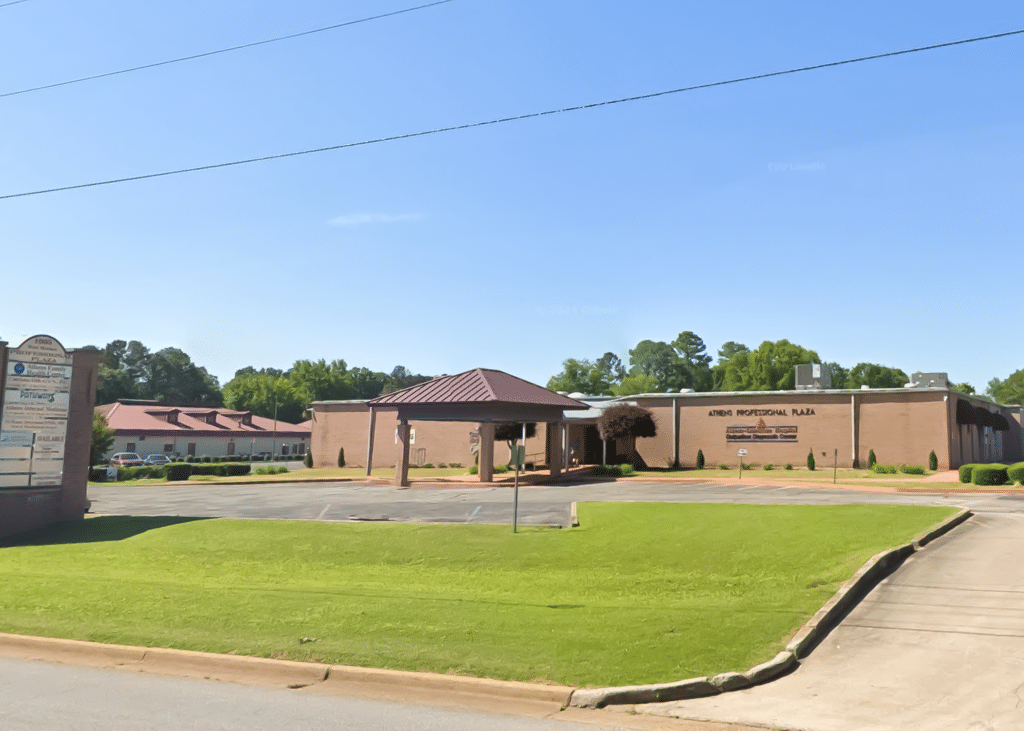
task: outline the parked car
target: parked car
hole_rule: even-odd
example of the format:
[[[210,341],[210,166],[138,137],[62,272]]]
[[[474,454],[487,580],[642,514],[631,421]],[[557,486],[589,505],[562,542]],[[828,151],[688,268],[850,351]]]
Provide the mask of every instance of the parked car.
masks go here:
[[[122,466],[131,467],[144,465],[145,463],[139,455],[135,453],[116,453],[111,458],[109,462],[110,466]]]
[[[162,454],[149,454],[144,461],[144,464],[149,465],[164,465],[168,464],[172,461],[168,455],[160,453]]]

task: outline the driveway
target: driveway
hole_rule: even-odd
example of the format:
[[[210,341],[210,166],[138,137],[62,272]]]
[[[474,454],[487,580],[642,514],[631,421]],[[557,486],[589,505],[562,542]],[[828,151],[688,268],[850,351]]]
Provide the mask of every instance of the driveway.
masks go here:
[[[756,688],[709,698],[640,707],[644,712],[686,718],[745,723],[805,731],[981,731],[1016,730],[1024,727],[1024,560],[1024,515],[981,513],[914,556],[866,597],[795,672],[777,681]]]

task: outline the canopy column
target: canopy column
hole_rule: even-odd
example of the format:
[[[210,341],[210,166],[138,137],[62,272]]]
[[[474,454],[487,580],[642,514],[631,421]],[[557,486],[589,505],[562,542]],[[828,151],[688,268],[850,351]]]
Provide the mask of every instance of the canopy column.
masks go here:
[[[408,420],[402,419],[398,427],[398,438],[401,445],[401,453],[396,468],[394,483],[396,486],[409,487],[408,473],[409,469],[410,447],[410,428]]]
[[[366,465],[366,477],[370,477],[372,469],[376,413],[375,409],[371,406],[369,409],[369,415],[368,446]]]
[[[479,425],[480,443],[478,472],[480,482],[491,482],[493,478],[494,456],[494,445],[495,427],[493,422],[484,422]]]
[[[551,477],[561,475],[563,460],[562,440],[563,442],[562,426],[562,422],[547,422],[547,428],[549,455],[549,464]]]

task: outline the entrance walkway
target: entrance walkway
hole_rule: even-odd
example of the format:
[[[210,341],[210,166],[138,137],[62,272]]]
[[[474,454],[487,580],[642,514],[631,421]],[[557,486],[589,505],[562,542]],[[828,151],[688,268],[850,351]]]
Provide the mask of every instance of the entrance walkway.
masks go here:
[[[688,718],[766,725],[775,728],[808,731],[904,731],[911,728],[932,731],[1007,731],[1024,728],[1024,561],[1024,515],[981,513],[913,557],[865,598],[793,674],[763,686],[710,698],[639,707],[644,712]]]

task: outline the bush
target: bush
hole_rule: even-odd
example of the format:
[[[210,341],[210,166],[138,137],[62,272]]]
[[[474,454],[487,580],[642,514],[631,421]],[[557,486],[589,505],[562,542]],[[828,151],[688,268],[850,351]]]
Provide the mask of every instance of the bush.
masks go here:
[[[973,469],[978,465],[974,464],[966,464],[959,467],[959,479],[961,483],[968,484],[972,483],[972,475]]]
[[[705,458],[703,454],[702,450],[699,449],[697,454],[696,461],[696,469],[704,469],[705,463]]]
[[[169,466],[167,471],[166,478],[169,481],[187,481],[192,473],[192,464],[186,462],[184,463],[175,463]]]
[[[752,466],[750,464],[746,463],[741,460],[740,465],[740,469],[743,470],[750,470]]]
[[[312,456],[311,451],[306,451],[303,459],[304,467],[311,468],[313,463],[312,460]]]
[[[592,469],[595,476],[612,477],[621,477],[631,475],[635,473],[634,467],[630,464],[622,464],[618,465],[598,466]]]
[[[345,462],[344,447],[340,448],[339,449],[337,464],[340,469],[341,468],[345,467]]]
[[[999,465],[977,465],[972,472],[972,483],[981,486],[1000,486],[1005,484],[1008,480],[1008,476],[1006,467]]]
[[[463,465],[460,463],[449,463],[448,467],[453,468],[461,468]]]
[[[186,464],[187,463],[191,463],[195,462],[195,458],[194,455],[187,455],[185,459]]]
[[[813,451],[809,451],[806,462],[808,470],[815,471],[816,466],[814,456]]]
[[[473,465],[469,467],[469,474],[471,475],[477,475],[479,470],[477,465]]]
[[[873,470],[873,469],[877,463],[877,459],[873,449],[870,449],[868,455],[867,466],[869,470]]]
[[[902,465],[898,468],[900,472],[905,474],[924,475],[925,473],[925,467],[918,465]]]
[[[890,465],[879,464],[875,464],[872,469],[873,472],[877,474],[896,474],[897,470],[896,466]]]
[[[629,476],[634,474],[635,470],[632,464],[622,464],[618,466],[623,477],[624,476]]]
[[[928,469],[935,472],[938,468],[938,463],[937,456],[934,450],[932,450],[929,455],[928,460]]]
[[[1012,465],[1007,468],[1008,481],[1015,483],[1024,483],[1024,462],[1020,462]]]
[[[207,455],[205,455],[201,457],[201,462],[204,463],[211,463],[211,456]]]
[[[423,465],[420,467],[423,469],[434,469],[435,467],[436,466],[432,463],[427,463]]]
[[[493,470],[493,474],[503,474],[509,472],[510,468],[506,465],[494,465]]]
[[[765,463],[761,468],[765,471],[770,471],[774,469],[774,465],[771,463]]]
[[[793,464],[788,462],[784,464],[784,470],[793,470]]]
[[[729,470],[730,468],[728,464],[724,463],[720,463],[717,467],[721,470]]]

